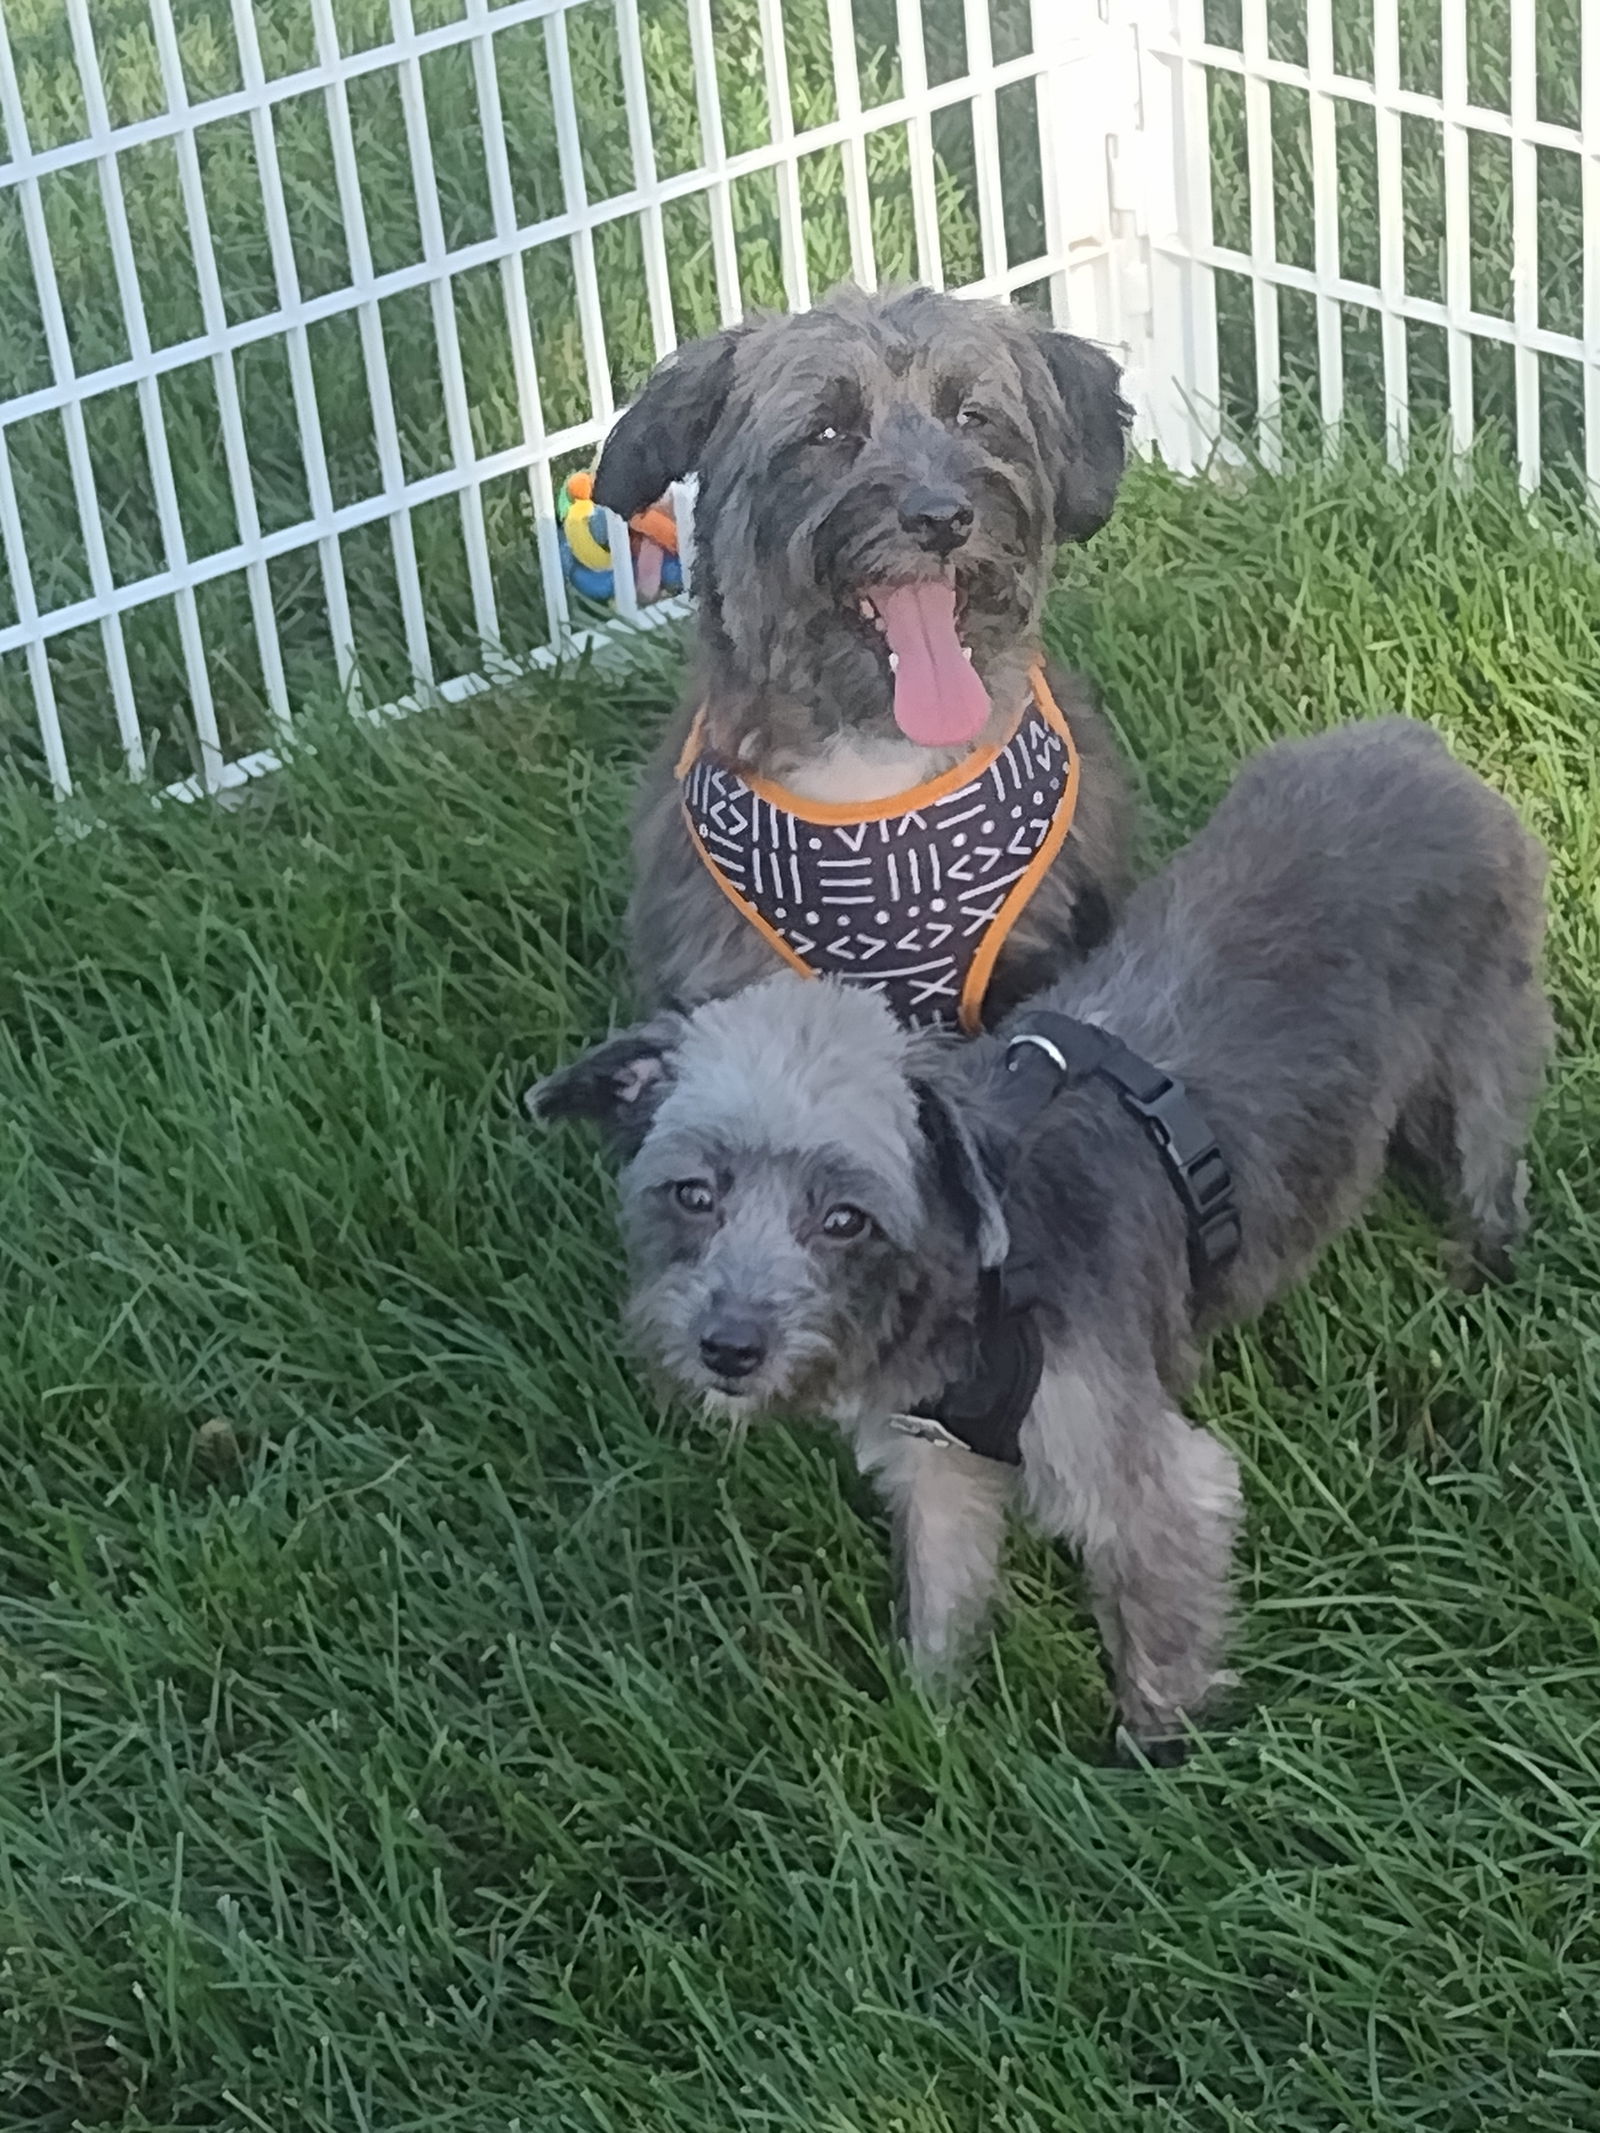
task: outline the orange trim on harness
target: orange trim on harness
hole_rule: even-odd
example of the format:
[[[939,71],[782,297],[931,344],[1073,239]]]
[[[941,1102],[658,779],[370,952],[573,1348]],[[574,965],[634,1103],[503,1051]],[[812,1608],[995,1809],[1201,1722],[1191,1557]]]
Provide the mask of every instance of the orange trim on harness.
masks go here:
[[[716,865],[702,843],[685,810],[685,818],[691,840],[707,871],[717,886],[741,915],[788,965],[801,976],[814,979],[818,974],[765,918],[743,897]]]
[[[969,1035],[980,1029],[982,1005],[999,955],[1042,878],[1059,853],[1074,820],[1079,786],[1081,760],[1066,722],[1044,680],[1042,670],[1036,669],[1033,676],[1034,699],[1041,714],[1064,742],[1068,762],[1067,777],[1054,820],[1043,844],[1007,897],[979,943],[962,988],[959,1012],[961,1028]]]
[[[1024,714],[1021,710],[1004,735],[990,746],[974,753],[931,780],[874,802],[834,803],[808,800],[773,782],[740,770],[739,778],[758,798],[799,820],[818,826],[837,827],[892,818],[933,803],[984,774],[1014,737]],[[701,753],[706,717],[703,708],[697,715],[674,772],[680,783]],[[1066,730],[1038,668],[1030,678],[1036,706],[1060,734]]]
[[[982,1003],[1001,949],[1067,837],[1075,817],[1081,762],[1068,724],[1038,666],[1029,676],[1034,705],[1064,745],[1068,765],[1066,783],[1046,839],[984,933],[963,983],[958,1012],[962,1031],[971,1035],[980,1028]],[[805,822],[832,827],[893,818],[931,804],[982,776],[1014,738],[1024,714],[1021,710],[1005,736],[931,780],[880,801],[861,803],[824,803],[808,801],[767,780],[739,772],[740,778],[757,797]],[[685,808],[684,813],[692,844],[719,889],[776,953],[801,976],[814,977],[818,974],[733,886],[704,847]],[[707,716],[703,707],[697,713],[675,767],[674,777],[681,785],[701,753]]]

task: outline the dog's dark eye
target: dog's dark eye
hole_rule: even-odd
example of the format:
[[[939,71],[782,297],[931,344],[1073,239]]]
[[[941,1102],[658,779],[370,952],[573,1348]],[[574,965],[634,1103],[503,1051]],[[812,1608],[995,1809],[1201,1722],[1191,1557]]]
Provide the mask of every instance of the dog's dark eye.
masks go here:
[[[982,427],[987,419],[981,409],[970,405],[961,407],[955,418],[956,426],[965,429]]]
[[[832,423],[818,425],[811,434],[809,441],[817,445],[825,445],[838,442],[844,434],[840,427]]]
[[[713,1188],[703,1180],[681,1180],[672,1187],[673,1196],[677,1205],[686,1212],[697,1215],[708,1215],[716,1211],[717,1197]]]
[[[872,1226],[871,1218],[861,1208],[841,1203],[829,1208],[822,1218],[821,1228],[824,1235],[832,1241],[849,1241],[863,1237]]]

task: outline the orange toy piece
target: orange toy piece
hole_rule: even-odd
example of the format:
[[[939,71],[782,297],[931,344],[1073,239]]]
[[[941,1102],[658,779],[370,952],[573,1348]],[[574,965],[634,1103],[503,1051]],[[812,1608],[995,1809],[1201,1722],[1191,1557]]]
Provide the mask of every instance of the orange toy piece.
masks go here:
[[[579,469],[564,480],[556,503],[563,571],[577,590],[592,599],[611,599],[615,589],[614,572],[610,567],[608,513],[593,502],[593,471]],[[664,500],[636,514],[628,521],[636,592],[642,605],[683,589],[676,521],[670,502]]]

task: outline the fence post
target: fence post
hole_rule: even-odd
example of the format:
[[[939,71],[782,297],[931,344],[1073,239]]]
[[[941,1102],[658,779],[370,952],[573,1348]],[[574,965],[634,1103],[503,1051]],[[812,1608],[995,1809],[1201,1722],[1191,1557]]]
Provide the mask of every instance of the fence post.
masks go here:
[[[1214,270],[1204,257],[1213,241],[1207,71],[1196,55],[1205,42],[1204,0],[1110,0],[1127,25],[1136,56],[1138,172],[1143,253],[1148,273],[1148,301],[1137,359],[1149,435],[1168,465],[1182,472],[1200,471],[1214,452],[1219,427],[1220,391]]]
[[[1209,162],[1202,69],[1193,69],[1199,88],[1177,80],[1164,52],[1176,45],[1187,0],[1084,0],[1070,9],[1058,0],[1031,0],[1035,50],[1047,64],[1040,77],[1040,126],[1048,253],[1064,263],[1050,283],[1055,319],[1109,343],[1123,360],[1139,441],[1155,443],[1169,464],[1188,470],[1203,463],[1210,444],[1210,410],[1215,409],[1215,325],[1208,268],[1189,271],[1158,240],[1191,227],[1210,237]],[[1208,393],[1203,351],[1209,346],[1212,380]]]
[[[1109,344],[1121,357],[1128,354],[1126,270],[1130,264],[1127,245],[1119,239],[1113,188],[1115,140],[1131,119],[1131,85],[1126,32],[1111,16],[1109,0],[1085,0],[1067,7],[1058,0],[1031,0],[1032,49],[1043,63],[1037,84],[1039,141],[1047,256],[1059,263],[1050,278],[1051,311],[1056,323]]]

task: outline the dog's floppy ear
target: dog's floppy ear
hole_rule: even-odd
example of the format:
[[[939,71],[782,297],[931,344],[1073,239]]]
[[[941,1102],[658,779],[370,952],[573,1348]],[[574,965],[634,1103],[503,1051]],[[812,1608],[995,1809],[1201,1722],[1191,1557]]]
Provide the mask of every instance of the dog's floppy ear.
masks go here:
[[[998,1194],[972,1136],[956,1109],[926,1081],[915,1084],[919,1121],[928,1148],[937,1188],[956,1214],[969,1241],[976,1247],[981,1268],[1000,1267],[1009,1253],[1009,1232]]]
[[[683,1027],[682,1017],[667,1015],[611,1037],[531,1087],[523,1097],[524,1108],[534,1120],[576,1119],[589,1121],[631,1150],[639,1146],[672,1079],[674,1055]]]
[[[722,413],[731,383],[735,345],[744,328],[732,328],[680,347],[655,369],[640,394],[615,425],[605,441],[593,485],[593,501],[630,519],[659,500],[673,483],[699,467],[704,450]]]
[[[1042,331],[1036,337],[1050,381],[1050,405],[1043,410],[1042,437],[1055,488],[1055,534],[1058,542],[1084,541],[1108,521],[1125,468],[1127,434],[1133,413],[1120,393],[1121,370],[1114,360],[1094,344],[1065,332]]]

